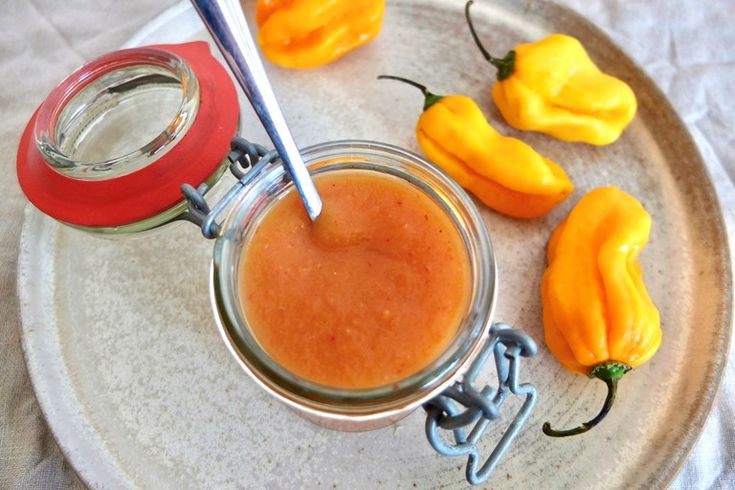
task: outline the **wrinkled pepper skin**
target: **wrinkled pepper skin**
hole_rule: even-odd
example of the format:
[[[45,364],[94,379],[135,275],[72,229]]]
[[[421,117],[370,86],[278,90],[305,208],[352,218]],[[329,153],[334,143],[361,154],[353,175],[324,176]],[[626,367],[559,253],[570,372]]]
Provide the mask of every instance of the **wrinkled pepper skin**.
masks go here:
[[[518,218],[534,218],[544,215],[561,202],[573,191],[574,186],[561,167],[536,152],[528,145],[517,139],[501,135],[489,124],[481,110],[471,98],[460,95],[439,96],[431,93],[424,86],[403,78],[383,75],[377,78],[398,80],[421,89],[425,97],[424,110],[418,120],[416,128],[417,140],[428,159],[440,167],[462,186],[489,207],[503,214]]]
[[[507,123],[517,129],[541,132],[564,141],[588,143],[594,145],[607,145],[615,142],[634,117],[637,109],[637,102],[634,92],[625,82],[602,72],[593,62],[580,42],[573,37],[561,34],[553,34],[534,43],[520,44],[503,58],[494,58],[482,46],[472,26],[469,12],[471,1],[466,5],[466,15],[475,41],[487,60],[498,68],[498,81],[492,86],[492,98]]]
[[[442,98],[423,112],[418,121],[416,131],[418,142],[429,160],[440,166],[463,187],[468,190],[489,207],[503,214],[518,218],[533,218],[545,215],[555,206],[567,198],[574,188],[566,173],[554,162],[540,155],[528,145],[517,139],[500,135],[487,121],[476,103],[467,96],[451,95]]]
[[[637,101],[631,88],[625,83],[600,71],[592,61],[579,41],[567,35],[554,34],[535,43],[518,45],[515,49],[516,54],[515,67],[512,75],[504,80],[496,82],[492,89],[492,98],[508,124],[518,129],[542,132],[564,141],[589,143],[595,145],[605,145],[615,142],[634,117],[637,107]]]
[[[637,258],[648,240],[651,224],[651,217],[636,199],[615,187],[601,187],[585,195],[552,234],[547,248],[548,266],[543,275],[541,289],[545,338],[548,347],[564,367],[575,373],[600,378],[608,384],[614,398],[615,383],[629,370],[647,362],[658,350],[662,337],[659,313],[647,292]]]
[[[385,0],[259,0],[256,9],[256,22],[259,27],[258,42],[265,57],[274,64],[287,68],[307,69],[325,65],[372,40],[380,31],[385,5]]]

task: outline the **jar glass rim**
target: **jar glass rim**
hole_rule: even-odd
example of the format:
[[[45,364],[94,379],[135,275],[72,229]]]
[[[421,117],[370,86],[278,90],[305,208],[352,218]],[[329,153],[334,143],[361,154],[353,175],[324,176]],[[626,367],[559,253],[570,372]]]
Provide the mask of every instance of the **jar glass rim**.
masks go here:
[[[151,47],[120,50],[106,54],[82,66],[69,75],[57,85],[39,107],[33,133],[37,148],[49,166],[58,172],[81,180],[115,178],[136,171],[159,158],[186,134],[196,116],[200,98],[199,82],[191,68],[183,58],[172,52]],[[124,86],[139,83],[140,80],[115,79],[109,82],[115,86],[102,85],[96,86],[103,77],[115,77],[116,73],[134,68],[153,69],[176,81],[181,91],[181,99],[175,112],[171,114],[167,123],[141,147],[94,161],[78,161],[69,155],[61,147],[65,126],[69,126],[69,119],[77,118],[87,110],[87,104],[77,107],[72,107],[82,94],[92,91],[93,103],[114,91],[120,92]],[[91,168],[95,172],[87,172]]]
[[[391,384],[368,389],[346,389],[329,387],[306,380],[283,368],[268,355],[249,330],[238,293],[239,260],[244,240],[270,202],[294,187],[279,160],[256,177],[236,201],[226,219],[222,233],[215,244],[211,278],[211,298],[220,330],[229,348],[248,372],[278,396],[320,410],[363,413],[390,409],[426,398],[459,374],[463,366],[474,356],[481,345],[491,324],[496,295],[496,266],[491,242],[479,212],[470,197],[444,172],[411,152],[391,145],[370,141],[337,141],[314,145],[302,150],[302,155],[312,175],[346,169],[359,169],[387,173],[403,179],[418,187],[442,207],[460,232],[466,247],[472,271],[472,295],[465,315],[452,342],[439,357],[416,373]]]

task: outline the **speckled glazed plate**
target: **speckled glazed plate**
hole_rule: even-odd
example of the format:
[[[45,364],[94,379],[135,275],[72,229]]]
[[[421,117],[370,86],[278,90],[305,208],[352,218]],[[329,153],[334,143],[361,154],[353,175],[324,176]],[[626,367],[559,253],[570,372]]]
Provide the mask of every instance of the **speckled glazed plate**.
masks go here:
[[[503,123],[488,93],[494,74],[472,44],[462,17],[463,1],[390,1],[381,34],[374,43],[327,67],[311,71],[285,71],[272,66],[268,69],[298,143],[308,145],[328,139],[358,138],[380,140],[418,151],[413,132],[422,101],[415,89],[374,79],[383,72],[421,80],[440,93],[463,93],[476,98],[499,130],[519,137],[564,166],[578,187],[570,199],[543,219],[517,222],[482,208],[497,253],[500,275],[497,318],[527,330],[540,344],[540,354],[525,364],[523,378],[536,383],[540,395],[533,415],[488,484],[495,488],[657,488],[672,480],[696,440],[713,401],[724,366],[730,332],[732,287],[726,237],[714,190],[692,140],[664,97],[626,56],[586,20],[550,2],[479,0],[474,13],[481,36],[497,53],[552,32],[569,32],[581,39],[598,65],[633,85],[641,107],[635,120],[617,144],[602,148],[563,143],[541,135],[515,132]],[[424,440],[422,412],[416,412],[397,425],[366,433],[339,433],[315,427],[270,398],[241,371],[219,337],[208,302],[207,281],[212,244],[202,239],[195,227],[184,224],[128,240],[105,240],[64,228],[29,207],[22,238],[19,275],[24,350],[38,400],[63,451],[84,480],[93,487],[198,488],[249,487],[464,487],[464,460],[438,457]],[[560,440],[542,435],[543,421],[566,427],[588,419],[600,408],[605,392],[603,384],[564,372],[543,345],[539,291],[545,245],[551,231],[588,189],[612,183],[637,196],[654,217],[650,244],[640,258],[650,293],[661,311],[665,339],[653,361],[623,378],[615,409],[601,425],[584,436]],[[207,39],[193,11],[184,3],[164,14],[132,40],[130,45]],[[248,107],[243,108],[243,135],[257,141],[267,141]],[[499,435],[499,426],[489,435],[486,450]]]

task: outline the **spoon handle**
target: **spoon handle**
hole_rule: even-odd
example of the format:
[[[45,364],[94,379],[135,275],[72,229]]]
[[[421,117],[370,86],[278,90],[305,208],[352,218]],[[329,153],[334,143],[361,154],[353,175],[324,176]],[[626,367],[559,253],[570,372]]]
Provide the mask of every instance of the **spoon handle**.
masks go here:
[[[259,55],[238,0],[191,0],[193,6],[214,39],[238,82],[246,94],[291,176],[312,221],[318,217],[322,208],[322,202],[295,143],[281,111]]]

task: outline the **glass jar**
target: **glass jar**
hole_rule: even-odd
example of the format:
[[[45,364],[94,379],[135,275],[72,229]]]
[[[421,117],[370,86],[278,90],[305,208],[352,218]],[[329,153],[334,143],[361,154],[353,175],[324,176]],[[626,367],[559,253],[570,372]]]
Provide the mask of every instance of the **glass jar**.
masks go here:
[[[355,390],[330,388],[303,379],[280,366],[263,350],[251,332],[240,300],[238,271],[243,249],[272,202],[281,198],[294,187],[281,164],[268,168],[255,177],[234,203],[215,245],[211,281],[211,300],[220,331],[230,350],[242,367],[259,384],[283,402],[311,420],[328,427],[343,430],[366,430],[389,424],[405,416],[421,404],[435,396],[460,376],[475,357],[486,339],[491,324],[496,294],[496,268],[492,246],[482,219],[468,195],[447,175],[410,152],[386,144],[364,141],[338,141],[313,146],[303,150],[302,155],[312,174],[317,175],[359,169],[395,176],[419,189],[441,207],[454,224],[465,245],[471,268],[471,296],[468,307],[452,341],[439,358],[412,376],[386,386]]]

